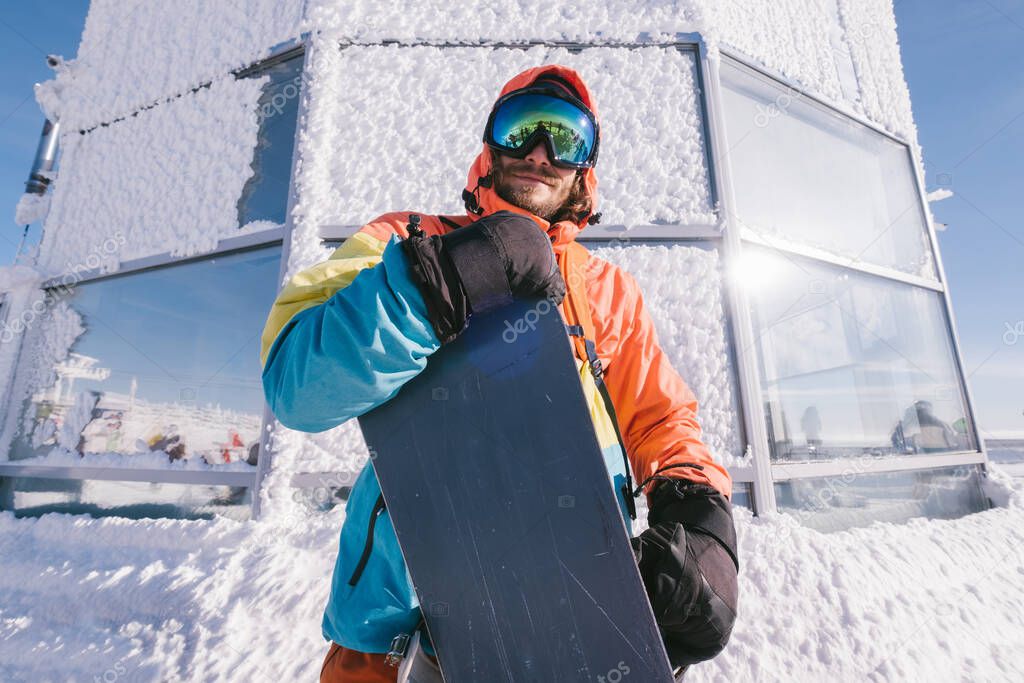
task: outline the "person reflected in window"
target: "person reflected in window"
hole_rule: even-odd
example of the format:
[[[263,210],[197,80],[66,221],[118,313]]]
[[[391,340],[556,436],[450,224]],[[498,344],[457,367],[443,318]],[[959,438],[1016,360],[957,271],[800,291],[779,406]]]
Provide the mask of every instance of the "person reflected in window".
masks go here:
[[[807,446],[808,454],[811,458],[816,456],[822,443],[821,434],[822,424],[819,412],[816,406],[812,405],[807,407],[801,419],[801,428],[804,433]]]
[[[939,418],[934,412],[933,404],[926,400],[919,400],[905,410],[904,416],[893,432],[892,441],[895,448],[903,454],[945,452],[958,448],[958,441],[956,433],[950,425]]]

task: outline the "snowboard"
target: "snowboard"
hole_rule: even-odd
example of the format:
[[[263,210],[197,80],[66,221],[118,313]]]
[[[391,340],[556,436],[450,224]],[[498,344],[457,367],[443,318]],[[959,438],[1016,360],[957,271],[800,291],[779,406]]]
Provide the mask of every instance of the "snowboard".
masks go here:
[[[461,336],[432,355],[423,371],[404,385],[391,400],[358,418],[424,617],[425,625],[446,683],[609,682],[628,680],[659,683],[674,679],[629,542],[627,528],[593,428],[566,328],[556,307],[543,300],[518,300],[507,306],[473,318]]]

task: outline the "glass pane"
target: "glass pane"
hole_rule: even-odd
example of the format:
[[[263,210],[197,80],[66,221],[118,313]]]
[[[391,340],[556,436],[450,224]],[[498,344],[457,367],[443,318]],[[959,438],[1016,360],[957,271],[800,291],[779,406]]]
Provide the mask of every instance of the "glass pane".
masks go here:
[[[766,250],[746,246],[737,277],[750,292],[756,337],[760,352],[761,375],[773,460],[799,460],[852,457],[861,454],[907,454],[976,450],[940,293],[807,260],[776,255]]]
[[[988,457],[992,462],[1004,464],[1017,464],[1024,463],[1024,439],[993,439],[989,438],[985,440]]]
[[[276,292],[280,247],[272,246],[80,284],[72,290],[52,290],[49,308],[35,337],[40,351],[28,373],[39,379],[25,402],[19,433],[12,446],[12,460],[46,455],[46,464],[108,466],[252,469],[256,461],[263,403],[258,356],[259,335]]]
[[[749,510],[753,511],[751,489],[751,485],[747,483],[734,482],[731,498],[731,502],[734,507],[743,507]]]
[[[728,151],[734,187],[736,217],[742,229],[774,243],[781,240],[819,248],[834,254],[935,279],[925,220],[906,147],[852,120],[813,103],[799,93],[724,59],[722,65],[723,107],[728,137]]]
[[[302,83],[303,59],[301,55],[254,73],[253,78],[269,77],[259,100],[258,111],[260,126],[252,164],[253,174],[246,183],[238,202],[238,218],[240,227],[255,221],[266,221],[279,225],[285,224],[295,134]]]
[[[96,480],[78,480],[27,478],[2,478],[0,482],[0,509],[11,510],[19,517],[37,516],[51,512],[75,514],[88,514],[96,517],[119,516],[136,519],[143,518],[207,519],[218,515],[240,520],[249,519],[251,510],[251,489],[245,487],[166,484]]]
[[[857,474],[852,467],[851,472],[831,477],[793,480],[774,484],[779,510],[798,516],[803,524],[821,531],[835,531],[869,524],[875,521],[900,522],[917,517],[949,519],[988,509],[988,502],[981,489],[979,467],[972,465],[949,468],[875,474]]]

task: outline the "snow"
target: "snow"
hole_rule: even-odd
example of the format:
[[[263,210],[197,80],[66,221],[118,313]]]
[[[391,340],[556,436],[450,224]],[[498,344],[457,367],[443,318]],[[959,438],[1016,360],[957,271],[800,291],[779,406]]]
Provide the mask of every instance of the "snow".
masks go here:
[[[55,184],[53,205],[45,228],[39,266],[51,275],[83,269],[82,263],[96,262],[104,272],[116,270],[121,261],[167,252],[180,257],[213,250],[221,238],[238,234],[237,200],[252,171],[251,163],[258,132],[257,102],[266,78],[236,79],[229,75],[198,91],[87,134],[67,134],[62,137],[62,171]]]
[[[47,194],[43,195],[39,195],[34,193],[25,193],[20,198],[16,207],[15,214],[15,223],[22,226],[29,225],[45,218],[49,209],[51,195]]]
[[[20,408],[24,400],[37,388],[53,386],[57,378],[56,365],[68,357],[72,344],[85,330],[81,316],[63,300],[50,307],[44,306],[44,295],[37,288],[30,296],[31,304],[22,307],[23,314],[18,317],[26,322],[17,333],[21,341],[21,353],[13,379],[7,379],[12,387],[5,406],[3,429],[0,435],[0,459],[7,460],[15,431],[27,431],[28,414],[24,415],[24,424],[18,424],[23,412]]]
[[[183,0],[171,3],[154,3],[137,0],[92,0],[77,57],[57,69],[57,78],[40,85],[36,96],[50,120],[61,119],[63,132],[62,146],[70,133],[93,128],[225,76],[228,72],[248,65],[267,55],[274,45],[299,36],[303,0]]]
[[[57,514],[17,520],[8,512],[0,513],[0,554],[6,562],[0,578],[0,679],[11,681],[91,681],[111,671],[138,681],[316,680],[327,647],[318,632],[343,511],[313,512],[293,499],[288,512],[260,522],[101,519]],[[799,525],[791,515],[756,517],[737,509],[741,565],[740,616],[730,644],[719,658],[693,668],[687,681],[761,680],[949,680],[952,671],[965,680],[1014,680],[1024,675],[1024,661],[1018,656],[1024,640],[1022,563],[1024,556],[1024,486],[995,470],[993,488],[1009,505],[959,519],[883,524],[826,535]]]

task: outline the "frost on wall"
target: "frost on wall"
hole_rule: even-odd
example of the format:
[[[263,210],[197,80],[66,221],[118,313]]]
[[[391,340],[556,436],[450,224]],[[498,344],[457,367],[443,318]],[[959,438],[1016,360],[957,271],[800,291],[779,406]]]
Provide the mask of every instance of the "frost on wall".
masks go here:
[[[358,226],[385,212],[405,209],[437,213],[464,213],[461,195],[470,165],[482,148],[481,135],[490,109],[505,81],[527,68],[556,62],[579,70],[595,97],[602,127],[602,151],[598,170],[600,205],[604,224],[713,223],[715,219],[710,193],[692,55],[670,47],[589,49],[577,54],[541,46],[528,49],[405,47],[335,47],[327,41],[317,45],[312,61],[310,110],[300,144],[303,151],[291,272],[307,267],[318,254],[317,230],[324,225]]]
[[[257,104],[265,78],[237,79],[229,75],[200,90],[87,134],[65,133],[61,140],[63,158],[41,246],[40,268],[52,275],[94,267],[98,263],[103,270],[115,270],[119,261],[170,251],[173,255],[184,256],[214,250],[219,239],[238,233],[237,200],[252,171],[251,163],[259,127]]]
[[[795,81],[815,95],[859,113],[889,131],[916,145],[916,134],[912,120],[909,97],[900,57],[891,0],[779,0],[759,3],[715,2],[701,1],[707,12],[707,23],[702,27],[709,41],[723,48],[734,48],[770,69]]]
[[[32,434],[35,429],[34,416],[24,412],[25,401],[35,389],[52,386],[57,380],[55,368],[59,362],[67,358],[74,341],[86,331],[81,317],[67,302],[59,301],[44,311],[28,317],[26,330],[22,343],[22,353],[8,400],[2,434],[0,434],[0,458],[9,459],[10,445],[15,433]],[[56,426],[44,424],[37,426],[51,435]],[[38,307],[32,306],[28,310],[36,311]]]
[[[45,311],[44,295],[38,287],[42,278],[38,271],[23,265],[0,266],[0,415],[5,415],[11,403],[11,384],[16,366],[20,358],[22,340],[27,330],[40,312]],[[0,420],[0,432],[2,432],[2,420]]]
[[[706,2],[709,28],[720,49],[732,47],[757,60],[767,67],[799,82],[833,101],[841,101],[843,93],[829,37],[835,23],[834,8],[830,8],[827,0],[777,0],[773,2],[750,3],[746,2]]]
[[[300,0],[181,0],[174,2],[152,2],[145,0],[92,0],[77,58],[58,70],[57,78],[42,85],[36,95],[49,117],[59,116],[66,131],[92,128],[224,76],[267,55],[274,45],[298,36],[304,2]]]
[[[860,100],[857,108],[864,116],[917,146],[916,128],[913,122],[910,97],[902,66],[892,2],[888,0],[838,0],[840,15],[846,30],[847,42],[860,87]]]
[[[418,2],[372,3],[356,0],[309,0],[308,24],[336,38],[352,41],[371,42],[387,39],[461,42],[546,40],[550,41],[613,42],[634,41],[642,33],[653,39],[674,39],[676,32],[692,31],[699,21],[700,3],[696,0],[665,2],[661,0],[605,0],[599,3],[584,3],[535,0],[492,0],[486,3],[463,3],[446,0],[422,0]]]
[[[655,324],[659,342],[677,371],[694,393],[699,403],[698,418],[703,430],[703,440],[715,457],[727,465],[748,463],[743,458],[734,370],[728,343],[728,327],[721,286],[720,257],[717,250],[681,245],[665,246],[632,245],[626,246],[591,248],[595,255],[623,268],[638,281],[646,306]]]

